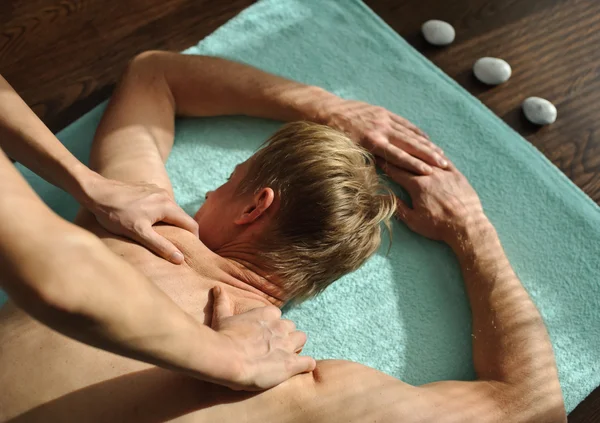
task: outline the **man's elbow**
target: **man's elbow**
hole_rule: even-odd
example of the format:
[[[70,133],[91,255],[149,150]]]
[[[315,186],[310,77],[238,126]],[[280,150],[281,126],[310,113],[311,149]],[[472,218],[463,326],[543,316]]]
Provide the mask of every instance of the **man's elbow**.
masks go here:
[[[512,397],[512,406],[510,407],[514,412],[514,417],[511,421],[527,423],[567,423],[567,416],[562,395],[558,381],[550,381],[535,388],[530,388],[526,390],[518,388],[514,389],[510,396]]]
[[[162,60],[163,56],[173,54],[168,52],[159,50],[148,50],[140,53],[136,54],[130,62],[130,64],[137,63],[150,63],[154,62],[158,60]]]
[[[141,86],[143,90],[153,86],[154,91],[159,90],[168,100],[174,111],[176,108],[176,103],[173,95],[168,69],[171,56],[178,55],[178,53],[156,50],[149,50],[138,54],[131,59],[121,77],[120,84],[135,89]]]
[[[560,406],[555,409],[552,413],[554,413],[550,416],[551,420],[550,421],[554,423],[567,423],[568,420],[566,411],[564,405],[564,403],[561,403]]]
[[[549,423],[567,423],[567,416],[563,401],[561,402],[549,407],[544,411],[537,415],[536,418],[531,420],[532,423],[544,422]]]
[[[149,50],[137,54],[129,61],[122,76],[122,81],[131,78],[137,79],[152,75],[149,75],[158,71],[162,72],[163,55],[167,54],[169,53],[157,50]]]

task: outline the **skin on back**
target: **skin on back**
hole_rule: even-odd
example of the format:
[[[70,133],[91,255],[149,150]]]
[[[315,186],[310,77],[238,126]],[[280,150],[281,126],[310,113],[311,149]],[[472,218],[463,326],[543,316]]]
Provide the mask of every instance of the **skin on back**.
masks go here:
[[[49,421],[132,422],[182,421],[187,422],[249,422],[360,421],[367,413],[377,421],[382,421],[391,408],[367,409],[368,400],[385,396],[387,386],[398,386],[399,381],[362,365],[340,361],[321,361],[314,373],[299,375],[268,391],[260,393],[234,391],[96,349],[62,336],[36,321],[12,304],[7,304],[0,313],[0,421],[23,422]],[[113,251],[135,266],[170,296],[179,306],[208,325],[212,312],[211,288],[218,285],[229,292],[236,314],[270,304],[264,298],[223,282],[228,277],[209,260],[215,255],[189,232],[175,227],[159,226],[158,231],[173,242],[192,259],[182,265],[174,265],[156,256],[143,247],[105,232],[88,213],[81,213],[79,224],[98,235]],[[335,373],[336,384],[320,383]],[[339,396],[344,396],[346,406],[340,407]]]

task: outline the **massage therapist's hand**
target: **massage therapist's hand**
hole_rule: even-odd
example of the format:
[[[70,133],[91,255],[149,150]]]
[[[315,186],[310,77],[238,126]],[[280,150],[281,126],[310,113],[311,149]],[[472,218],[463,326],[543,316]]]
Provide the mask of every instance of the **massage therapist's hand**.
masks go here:
[[[176,204],[167,191],[153,184],[141,183],[131,184],[104,178],[98,175],[88,186],[87,190],[88,198],[85,205],[96,217],[99,223],[110,232],[130,238],[140,243],[158,255],[176,264],[181,264],[184,260],[183,254],[169,241],[154,230],[153,225],[158,222],[168,223],[189,231],[198,236],[198,224]]]
[[[412,230],[428,238],[449,243],[455,240],[460,229],[471,227],[487,221],[479,197],[467,180],[456,168],[453,164],[449,163],[446,169],[434,168],[430,175],[417,176],[402,170],[378,158],[377,163],[387,174],[394,181],[403,187],[411,197],[412,203],[412,209],[398,198],[397,216]]]
[[[322,114],[322,120],[325,124],[348,134],[351,138],[373,154],[385,160],[398,167],[416,174],[430,174],[433,167],[446,167],[446,160],[441,149],[432,143],[424,132],[407,120],[391,112],[384,108],[357,101],[338,99],[323,106],[325,110]]]
[[[211,325],[214,330],[226,337],[228,346],[223,351],[224,362],[231,363],[230,369],[236,369],[234,376],[227,375],[226,380],[217,382],[233,389],[251,391],[268,389],[285,381],[296,374],[313,371],[316,365],[314,358],[298,355],[306,342],[306,334],[296,330],[294,323],[288,320],[281,319],[281,311],[277,307],[271,306],[254,309],[243,314],[233,315],[232,303],[226,291],[216,286],[212,291],[214,297],[213,312]]]

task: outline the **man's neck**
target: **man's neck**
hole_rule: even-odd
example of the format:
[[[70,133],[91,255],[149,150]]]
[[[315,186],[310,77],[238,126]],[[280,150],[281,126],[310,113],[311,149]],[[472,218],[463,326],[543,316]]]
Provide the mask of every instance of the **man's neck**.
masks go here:
[[[277,283],[273,282],[275,278],[264,271],[255,255],[237,252],[236,253],[219,251],[215,253],[219,256],[218,266],[224,273],[225,277],[221,282],[260,296],[279,308],[285,304],[285,294],[282,289]]]
[[[286,299],[283,291],[279,286],[276,279],[268,275],[250,246],[238,242],[237,245],[228,245],[215,251],[211,250],[189,232],[167,225],[160,225],[155,228],[159,233],[174,243],[183,252],[187,264],[205,277],[237,288],[263,300],[278,307],[284,306]],[[199,241],[203,248],[196,248]]]

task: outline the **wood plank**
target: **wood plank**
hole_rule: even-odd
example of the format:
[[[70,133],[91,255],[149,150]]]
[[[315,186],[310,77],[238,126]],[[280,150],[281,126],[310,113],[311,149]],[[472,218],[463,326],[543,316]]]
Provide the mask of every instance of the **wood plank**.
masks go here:
[[[224,2],[217,0],[170,0],[162,1],[128,0],[120,2],[106,2],[98,0],[38,0],[31,2],[12,1],[0,3],[0,71],[38,115],[55,133],[108,97],[117,79],[128,61],[137,53],[150,49],[180,51],[195,44],[255,1],[253,0],[235,0]]]

